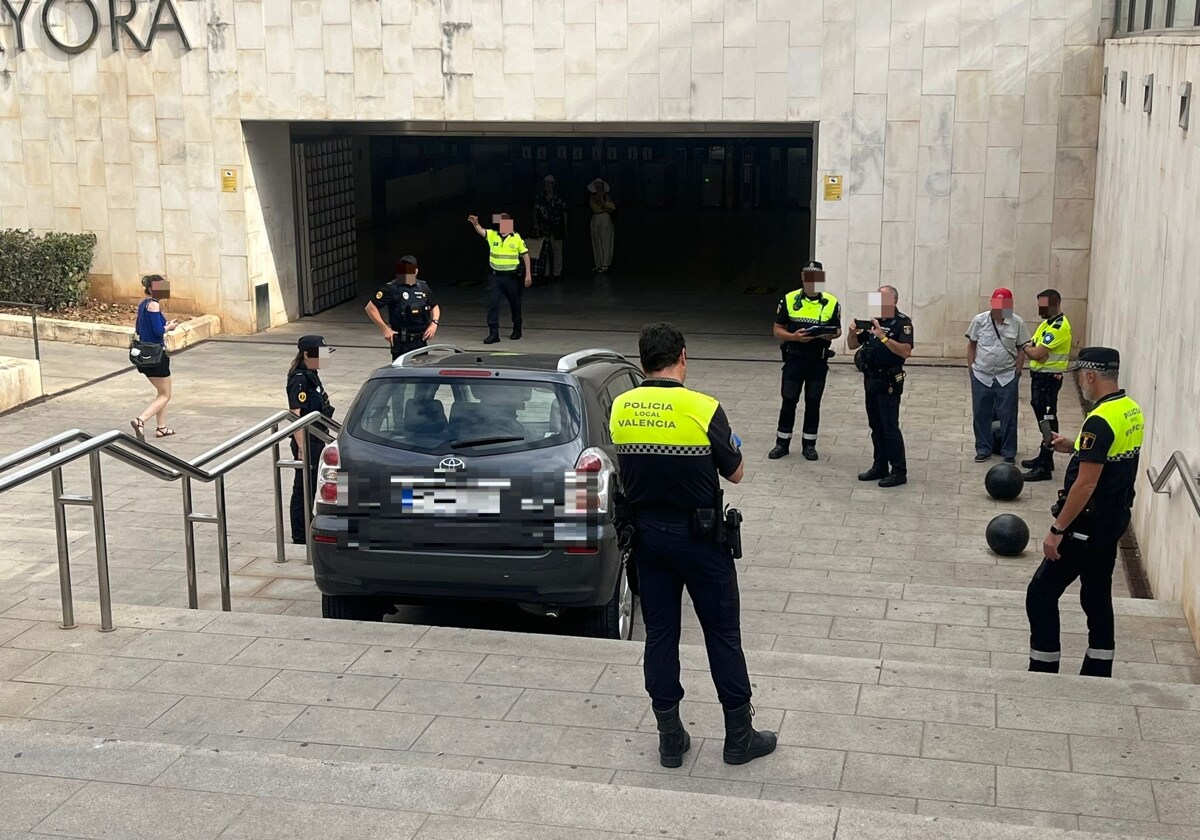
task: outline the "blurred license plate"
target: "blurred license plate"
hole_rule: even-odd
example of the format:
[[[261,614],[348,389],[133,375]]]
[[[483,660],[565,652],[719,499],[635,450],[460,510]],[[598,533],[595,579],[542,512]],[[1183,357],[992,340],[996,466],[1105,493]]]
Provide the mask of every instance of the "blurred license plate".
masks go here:
[[[498,490],[466,488],[402,488],[401,509],[403,513],[424,514],[500,514],[500,494]]]

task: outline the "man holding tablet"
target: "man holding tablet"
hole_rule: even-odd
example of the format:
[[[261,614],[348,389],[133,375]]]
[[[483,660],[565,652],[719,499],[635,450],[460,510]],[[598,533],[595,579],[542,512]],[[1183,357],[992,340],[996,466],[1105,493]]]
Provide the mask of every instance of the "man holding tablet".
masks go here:
[[[773,335],[780,341],[783,358],[781,395],[782,403],[778,422],[776,444],[767,456],[771,459],[778,459],[788,455],[800,396],[803,390],[805,403],[802,431],[802,454],[808,460],[817,460],[818,454],[815,447],[820,417],[820,406],[828,373],[828,358],[833,355],[830,343],[841,335],[840,305],[836,297],[824,292],[825,274],[821,262],[811,261],[801,270],[802,288],[789,292],[777,304]]]

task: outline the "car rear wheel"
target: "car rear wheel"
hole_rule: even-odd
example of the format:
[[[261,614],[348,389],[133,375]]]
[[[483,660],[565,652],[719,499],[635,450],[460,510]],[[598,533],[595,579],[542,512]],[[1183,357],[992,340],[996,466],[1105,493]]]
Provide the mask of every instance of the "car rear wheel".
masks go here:
[[[367,596],[339,595],[322,595],[322,617],[336,619],[366,621],[381,621],[385,611],[383,603],[377,599]]]
[[[608,603],[601,607],[588,610],[584,622],[584,632],[588,637],[627,640],[632,640],[636,599],[632,591],[624,563],[622,563],[620,569],[613,597]]]

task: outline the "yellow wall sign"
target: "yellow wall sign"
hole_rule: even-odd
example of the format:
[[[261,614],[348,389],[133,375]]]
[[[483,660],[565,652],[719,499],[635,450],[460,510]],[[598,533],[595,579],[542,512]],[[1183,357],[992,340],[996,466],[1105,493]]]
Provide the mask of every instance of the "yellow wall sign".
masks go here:
[[[824,179],[824,201],[841,201],[843,188],[843,177],[839,175],[827,175]]]
[[[221,191],[225,193],[233,193],[237,192],[238,186],[238,177],[236,169],[224,168],[221,171]]]

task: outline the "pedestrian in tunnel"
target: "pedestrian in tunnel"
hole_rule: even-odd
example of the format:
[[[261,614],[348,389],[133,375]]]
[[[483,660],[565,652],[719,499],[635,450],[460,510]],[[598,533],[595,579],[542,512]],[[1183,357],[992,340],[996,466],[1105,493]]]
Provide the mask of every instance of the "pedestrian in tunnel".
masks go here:
[[[166,348],[166,334],[178,328],[178,320],[168,320],[162,311],[161,301],[169,298],[169,284],[160,274],[144,276],[141,281],[145,296],[138,306],[135,324],[135,336],[139,344],[160,347],[161,359],[157,364],[149,366],[138,365],[138,370],[145,376],[155,389],[156,395],[152,401],[130,424],[133,431],[141,441],[145,439],[145,421],[152,417],[156,418],[155,438],[162,438],[174,435],[175,431],[167,425],[167,406],[172,397],[172,388],[169,353]]]
[[[992,421],[999,419],[1001,432],[1001,455],[1006,463],[1014,464],[1017,450],[1017,410],[1019,394],[1019,380],[1024,357],[1023,348],[1032,340],[1023,318],[1013,313],[1013,294],[1008,288],[997,288],[992,295],[990,310],[974,316],[965,335],[968,341],[967,355],[972,391],[973,426],[977,463],[989,460],[993,451]]]
[[[1072,454],[1057,503],[1051,509],[1054,520],[1043,543],[1044,558],[1027,588],[1026,608],[1030,626],[1030,671],[1058,673],[1061,655],[1058,601],[1065,590],[1077,577],[1081,580],[1080,601],[1088,623],[1088,646],[1080,675],[1111,678],[1115,648],[1112,582],[1119,540],[1129,524],[1145,424],[1140,406],[1119,387],[1120,352],[1106,347],[1083,348],[1072,370],[1078,371],[1080,389],[1085,399],[1093,404],[1074,442],[1055,433],[1051,443],[1055,451]]]
[[[906,376],[903,366],[912,353],[914,344],[913,326],[910,318],[898,310],[898,292],[893,286],[883,285],[872,297],[872,317],[869,323],[855,321],[848,332],[848,348],[856,351],[855,364],[864,376],[866,410],[873,448],[873,461],[870,469],[858,475],[860,481],[878,481],[878,486],[886,488],[907,484],[906,452],[899,422],[900,404]]]
[[[802,454],[808,460],[817,460],[816,443],[820,419],[820,408],[828,373],[828,360],[833,354],[830,343],[841,335],[840,304],[836,297],[825,292],[825,273],[821,262],[811,261],[801,271],[802,287],[787,294],[777,303],[773,334],[779,341],[783,359],[781,392],[782,404],[779,415],[775,445],[768,454],[769,459],[779,459],[789,454],[798,405],[802,390],[805,401],[802,431]]]
[[[318,373],[323,357],[333,352],[320,335],[304,335],[297,342],[298,351],[289,368],[286,384],[288,407],[292,414],[301,417],[316,412],[332,419],[334,410]],[[294,433],[291,443],[292,457],[307,465],[309,493],[315,493],[320,442],[304,428]],[[304,469],[296,469],[290,503],[291,541],[295,544],[305,544],[307,540],[307,526],[305,506]]]
[[[1059,432],[1058,399],[1064,372],[1068,365],[1072,342],[1071,324],[1061,309],[1061,296],[1057,290],[1047,289],[1038,295],[1039,315],[1044,319],[1033,334],[1031,342],[1025,349],[1031,372],[1030,404],[1039,423],[1045,421],[1054,433]],[[1023,474],[1025,481],[1039,481],[1052,479],[1054,466],[1053,449],[1044,444],[1036,456],[1021,463],[1029,470]]]
[[[413,255],[405,255],[397,262],[394,279],[377,292],[365,307],[366,314],[379,328],[389,344],[393,361],[405,352],[427,346],[428,341],[436,335],[440,318],[440,308],[431,289],[425,281],[418,279],[418,263]]]
[[[752,724],[751,686],[741,642],[739,594],[734,560],[740,532],[732,525],[725,530],[720,478],[739,484],[745,472],[739,441],[731,430],[727,416],[716,398],[685,388],[687,361],[684,336],[673,324],[659,323],[644,326],[639,337],[640,361],[647,378],[641,385],[617,397],[611,413],[610,432],[617,451],[624,497],[635,531],[633,547],[646,631],[644,674],[660,736],[660,763],[666,767],[680,767],[691,742],[678,711],[685,692],[680,681],[681,596],[686,587],[703,630],[712,676],[725,717],[724,762],[738,765],[773,752],[777,743],[775,733],[755,731]]]
[[[567,204],[556,192],[556,182],[554,176],[547,174],[543,181],[543,191],[536,197],[534,205],[535,235],[543,239],[542,261],[544,266],[543,275],[546,278],[561,279],[563,270],[563,251],[567,228]]]
[[[507,213],[500,213],[492,217],[499,230],[484,229],[475,215],[468,216],[468,221],[479,235],[487,241],[489,248],[489,263],[487,323],[489,332],[483,343],[490,344],[499,342],[499,312],[501,295],[507,300],[514,327],[510,339],[515,340],[522,338],[522,290],[532,285],[531,261],[528,250],[522,237],[515,232],[512,217]],[[523,284],[520,269],[522,260],[524,265]]]
[[[615,235],[613,218],[616,208],[609,191],[609,186],[602,178],[597,178],[587,186],[591,195],[589,206],[592,214],[590,228],[595,264],[593,272],[602,274],[607,272],[611,265],[614,251]]]

